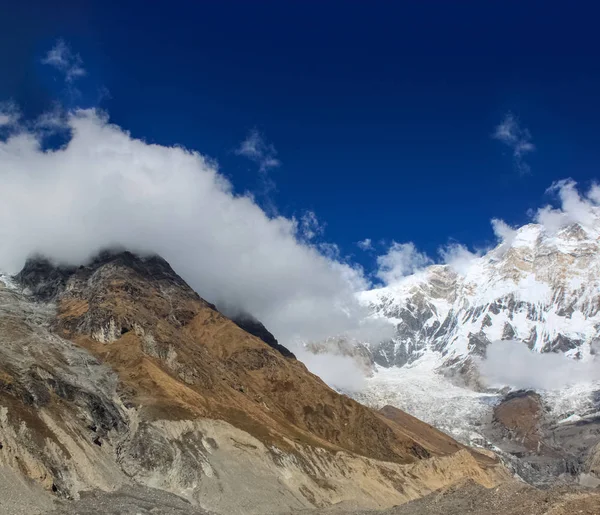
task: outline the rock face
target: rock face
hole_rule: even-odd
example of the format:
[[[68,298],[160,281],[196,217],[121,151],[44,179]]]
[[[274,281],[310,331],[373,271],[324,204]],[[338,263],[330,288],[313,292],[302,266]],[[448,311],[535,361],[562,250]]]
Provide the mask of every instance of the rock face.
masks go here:
[[[493,421],[496,425],[507,433],[507,438],[516,441],[525,448],[529,450],[539,450],[541,443],[541,425],[543,417],[543,404],[540,395],[532,391],[517,391],[509,394],[493,409],[494,416]]]
[[[597,454],[600,440],[600,419],[596,416],[557,421],[551,415],[542,396],[532,391],[516,391],[510,393],[494,407],[491,421],[483,425],[482,430],[486,437],[504,451],[504,456],[520,476],[532,484],[541,485],[548,485],[558,482],[575,481],[583,485],[595,487],[600,485]]]
[[[259,338],[271,347],[281,353],[285,357],[295,359],[295,355],[284,346],[280,344],[271,332],[269,332],[263,324],[251,315],[247,314],[239,314],[231,319],[233,322],[245,331]]]
[[[40,260],[29,262],[16,279],[25,290],[0,284],[0,466],[34,482],[48,493],[48,498],[77,499],[86,490],[122,491],[132,485],[182,496],[199,509],[223,513],[276,513],[292,509],[318,507],[345,501],[365,507],[379,508],[405,502],[469,477],[488,488],[508,476],[495,458],[467,449],[428,426],[402,416],[378,413],[332,390],[294,358],[265,340],[265,333],[253,323],[251,334],[223,315],[187,286],[165,261],[157,257],[140,258],[128,253],[105,253],[86,267],[60,269]],[[115,502],[127,502],[117,495]]]

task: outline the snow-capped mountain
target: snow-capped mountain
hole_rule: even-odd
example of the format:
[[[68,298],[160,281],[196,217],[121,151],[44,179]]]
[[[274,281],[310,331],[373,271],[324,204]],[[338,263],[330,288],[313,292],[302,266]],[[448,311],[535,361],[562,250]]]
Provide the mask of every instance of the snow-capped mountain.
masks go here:
[[[363,390],[353,395],[362,402],[375,407],[391,404],[407,411],[466,443],[488,447],[501,454],[512,469],[527,481],[542,484],[560,477],[580,481],[588,480],[588,462],[600,435],[599,402],[600,372],[596,372],[596,343],[600,341],[600,217],[594,216],[589,223],[569,223],[555,229],[542,224],[530,224],[508,232],[499,246],[480,256],[466,253],[448,264],[430,266],[389,286],[360,293],[360,299],[371,307],[374,316],[386,318],[396,325],[396,335],[391,341],[368,345],[375,367]],[[504,383],[494,385],[512,387],[514,392],[506,396],[504,391],[486,389],[485,374],[479,374],[491,360],[491,343],[504,340],[520,341],[524,344],[501,343],[501,355],[516,347],[524,353],[519,357],[535,361],[535,371],[518,362],[519,356],[505,359],[502,366],[517,369],[526,382],[534,375],[546,377],[545,387]],[[534,427],[537,445],[535,449],[524,447],[524,435]],[[547,376],[558,371],[544,368],[548,365],[561,367],[561,381],[548,381]],[[516,390],[524,387],[538,389],[539,395]],[[532,424],[525,429],[518,424],[530,419]],[[600,478],[593,474],[593,484],[600,484]],[[584,417],[586,424],[572,423]]]
[[[518,229],[495,248],[482,256],[463,260],[459,264],[434,265],[405,278],[396,284],[361,293],[360,298],[370,305],[375,314],[390,320],[398,326],[394,340],[370,347],[374,361],[382,367],[402,366],[419,358],[427,349],[441,354],[446,365],[462,363],[471,355],[484,355],[487,346],[495,340],[516,340],[524,342],[533,350],[540,352],[560,352],[572,357],[586,359],[591,355],[600,324],[600,222],[589,227],[575,222],[553,233],[540,224],[529,224]]]

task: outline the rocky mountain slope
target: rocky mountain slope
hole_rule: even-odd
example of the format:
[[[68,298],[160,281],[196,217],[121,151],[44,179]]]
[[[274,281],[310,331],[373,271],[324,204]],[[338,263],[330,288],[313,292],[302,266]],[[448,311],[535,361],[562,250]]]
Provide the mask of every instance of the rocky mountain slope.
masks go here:
[[[600,219],[596,217],[589,224],[571,223],[552,230],[538,224],[529,224],[512,232],[495,248],[480,256],[464,256],[445,265],[434,265],[405,278],[393,285],[359,294],[361,299],[370,306],[375,316],[386,318],[396,325],[396,336],[390,341],[366,346],[375,370],[364,391],[354,395],[363,402],[378,407],[389,404],[399,407],[466,442],[506,451],[508,457],[526,479],[541,483],[557,477],[587,478],[589,452],[600,439],[599,411],[600,369],[595,363],[600,325]],[[522,343],[523,351],[500,362],[491,378],[480,371],[493,368],[488,355],[491,343],[508,340]],[[503,386],[517,390],[524,387],[539,390],[539,398],[504,399],[507,404],[504,409],[497,409],[504,397]],[[552,361],[530,359],[528,349],[535,353],[556,356]],[[514,349],[507,344],[497,352],[507,355]],[[565,363],[580,363],[574,367],[564,367]]]
[[[0,281],[0,487],[12,492],[2,500],[4,512],[41,513],[57,499],[76,499],[89,490],[133,493],[132,485],[176,513],[181,507],[168,493],[187,500],[194,509],[223,513],[271,513],[349,502],[361,507],[380,508],[405,502],[469,477],[487,488],[507,478],[507,473],[493,456],[468,449],[432,427],[398,411],[376,412],[329,388],[255,322],[231,321],[202,299],[159,257],[140,258],[128,253],[106,253],[87,266],[75,268],[57,267],[41,259],[30,261],[16,278]],[[128,503],[132,498],[116,493],[107,503]]]

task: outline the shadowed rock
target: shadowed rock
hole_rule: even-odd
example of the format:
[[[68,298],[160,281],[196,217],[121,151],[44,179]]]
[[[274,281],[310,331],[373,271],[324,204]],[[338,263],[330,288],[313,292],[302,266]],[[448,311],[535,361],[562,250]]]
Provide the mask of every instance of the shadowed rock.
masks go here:
[[[284,346],[279,343],[272,333],[270,333],[262,323],[250,315],[248,314],[239,314],[239,315],[231,317],[232,321],[241,328],[247,332],[259,338],[287,358],[296,359],[295,355]]]

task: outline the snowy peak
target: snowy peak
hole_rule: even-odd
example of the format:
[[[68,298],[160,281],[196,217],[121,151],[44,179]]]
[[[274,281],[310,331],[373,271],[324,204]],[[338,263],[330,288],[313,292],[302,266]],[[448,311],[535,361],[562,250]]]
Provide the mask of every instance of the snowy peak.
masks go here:
[[[499,245],[484,255],[460,262],[460,268],[451,264],[430,266],[389,286],[361,293],[359,298],[371,307],[374,316],[385,317],[396,325],[396,335],[392,341],[371,346],[375,361],[382,366],[402,366],[419,358],[427,348],[441,353],[449,364],[461,363],[471,355],[484,355],[486,347],[493,341],[515,339],[524,342],[538,352],[563,352],[574,357],[585,358],[591,354],[591,344],[600,329],[600,221],[596,215],[593,223],[571,223],[553,231],[540,224],[529,224],[511,232]]]

